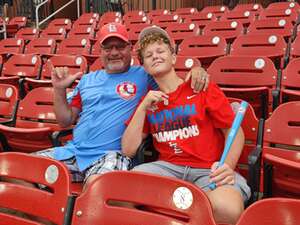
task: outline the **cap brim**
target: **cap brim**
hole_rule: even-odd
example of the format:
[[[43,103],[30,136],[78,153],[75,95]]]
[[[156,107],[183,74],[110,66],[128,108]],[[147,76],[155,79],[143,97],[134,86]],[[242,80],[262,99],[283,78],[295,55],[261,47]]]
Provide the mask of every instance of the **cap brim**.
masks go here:
[[[103,37],[100,43],[101,44],[107,39],[111,37],[115,37],[119,38],[128,43],[129,43],[129,39],[120,34],[116,33],[109,33],[111,34],[107,34],[104,38]]]

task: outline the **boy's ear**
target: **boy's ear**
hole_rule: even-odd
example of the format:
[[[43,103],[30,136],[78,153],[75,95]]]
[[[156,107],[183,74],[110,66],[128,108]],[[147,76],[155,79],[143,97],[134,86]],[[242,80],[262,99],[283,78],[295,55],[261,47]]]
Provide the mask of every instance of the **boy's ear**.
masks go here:
[[[176,63],[176,54],[174,53],[172,53],[172,65],[174,66]]]

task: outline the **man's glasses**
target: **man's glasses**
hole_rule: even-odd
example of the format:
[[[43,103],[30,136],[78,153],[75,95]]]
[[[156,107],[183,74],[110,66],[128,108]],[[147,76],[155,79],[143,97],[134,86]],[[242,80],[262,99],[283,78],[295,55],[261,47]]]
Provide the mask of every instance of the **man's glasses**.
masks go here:
[[[110,45],[110,44],[105,45],[101,45],[101,47],[104,51],[108,52],[112,51],[113,47],[114,48],[118,51],[122,51],[130,44],[126,43],[122,43],[118,44],[114,44]]]

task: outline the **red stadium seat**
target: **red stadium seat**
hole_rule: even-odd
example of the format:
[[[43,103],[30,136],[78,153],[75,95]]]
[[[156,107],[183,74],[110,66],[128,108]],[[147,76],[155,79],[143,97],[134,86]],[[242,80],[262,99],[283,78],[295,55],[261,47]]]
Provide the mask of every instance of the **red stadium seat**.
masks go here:
[[[248,30],[247,34],[259,34],[278,35],[283,36],[287,41],[293,35],[294,29],[293,25],[291,21],[287,19],[273,18],[275,19],[266,19],[256,20],[252,22],[248,28]]]
[[[101,60],[101,58],[97,58],[90,67],[89,70],[91,72],[98,70],[100,70],[104,68],[104,66]]]
[[[71,30],[72,26],[72,21],[70,19],[66,18],[58,18],[51,20],[51,22],[49,23],[47,27],[55,27],[59,28],[63,27],[67,32]]]
[[[123,15],[123,20],[126,20],[132,17],[134,17],[138,16],[142,17],[146,15],[144,11],[140,10],[134,10],[126,12],[124,16]]]
[[[54,55],[54,56],[48,59],[47,63],[44,64],[42,70],[41,75],[41,79],[39,80],[29,79],[31,78],[25,78],[25,85],[28,89],[32,89],[38,87],[50,87],[52,86],[51,79],[51,72],[52,66],[49,64],[51,64],[55,67],[67,67],[69,68],[69,72],[70,74],[74,74],[78,72],[82,72],[84,75],[87,71],[87,61],[83,56],[75,55]]]
[[[145,28],[152,25],[146,23],[142,23],[140,24],[131,24],[128,26],[127,27],[129,35],[129,39],[133,45],[138,41],[138,36],[141,31]]]
[[[185,39],[179,46],[178,51],[178,55],[194,57],[200,60],[201,64],[204,68],[206,68],[210,65],[212,61],[218,57],[226,55],[227,51],[227,45],[225,39],[221,37],[215,36],[195,36],[197,37],[193,37]]]
[[[187,8],[178,8],[175,10],[175,14],[180,15],[189,15],[198,13],[198,12],[197,8],[189,7],[185,7]]]
[[[215,225],[213,217],[211,205],[206,195],[200,189],[189,183],[181,180],[143,173],[137,172],[119,171],[115,171],[98,177],[89,184],[81,195],[76,199],[72,221],[73,225],[91,224],[120,225],[151,225],[156,224],[165,225],[169,224],[184,225],[200,224],[211,225]],[[134,203],[136,205],[142,205],[143,209],[130,207],[112,206],[109,204],[109,200]],[[121,188],[110,188],[112,187],[123,187]]]
[[[40,87],[32,90],[20,101],[18,108],[16,122],[14,127],[0,124],[0,132],[4,135],[6,140],[1,140],[3,145],[3,143],[8,143],[8,146],[4,146],[4,150],[10,151],[27,152],[34,152],[40,150],[49,148],[53,146],[52,143],[51,136],[53,132],[61,129],[57,123],[56,120],[53,107],[53,89],[51,88]]]
[[[290,58],[295,58],[300,57],[300,37],[299,34],[291,44],[290,53]]]
[[[175,41],[176,44],[180,44],[182,41],[183,40],[190,37],[197,36],[200,34],[200,29],[197,25],[197,24],[192,23],[188,23],[174,24],[174,23],[167,26],[166,30],[169,34],[171,38]]]
[[[245,11],[243,12],[247,11],[254,12],[257,17],[259,14],[263,9],[262,5],[258,3],[250,3],[248,4],[237,4],[232,11]]]
[[[268,57],[272,59],[277,68],[284,68],[286,63],[287,59],[286,60],[287,45],[282,36],[274,34],[259,34],[255,35],[245,35],[237,37],[233,43],[230,50],[230,55],[239,56],[263,56]]]
[[[225,13],[224,13],[220,19],[222,21],[237,21],[243,24],[244,27],[248,27],[250,23],[252,23],[256,18],[255,12],[249,11],[229,11]]]
[[[242,23],[238,21],[214,21],[216,22],[212,22],[206,25],[203,31],[203,35],[218,36],[220,36],[226,39],[227,43],[232,43],[236,37],[243,34],[244,33],[244,29]]]
[[[138,16],[134,16],[127,18],[129,19],[124,20],[124,23],[126,27],[127,27],[133,24],[135,25],[136,24],[150,24],[151,22],[151,20],[146,16],[142,16],[136,15]]]
[[[56,54],[63,54],[78,55],[82,55],[86,54],[86,55],[90,54],[91,45],[90,40],[86,38],[82,38],[75,36],[68,38],[63,40],[58,47],[56,51]]]
[[[279,198],[272,198],[268,199],[259,200],[250,206],[245,210],[236,224],[237,225],[284,225],[282,224],[297,225],[300,220],[299,207],[300,209],[300,200],[295,199]]]
[[[29,27],[25,27],[18,30],[18,31],[15,36],[16,38],[20,38],[26,40],[26,41],[35,39],[39,37],[39,33],[40,31],[38,29]]]
[[[28,215],[22,218],[16,214],[10,214],[6,211],[0,210],[0,225],[7,225],[11,224],[18,225],[32,225],[45,224],[34,220],[34,218],[46,221],[49,222],[56,224],[63,224],[67,213],[66,209],[68,200],[72,198],[70,191],[70,176],[67,167],[62,163],[58,161],[43,157],[39,157],[28,154],[9,152],[11,153],[0,153],[0,199],[1,197],[0,207],[10,209]],[[44,185],[49,190],[27,186],[17,183],[13,183],[1,181],[2,178],[23,180],[30,183]]]
[[[9,58],[8,61],[3,64],[2,75],[0,78],[0,82],[2,83],[6,83],[14,85],[18,88],[19,79],[21,78],[28,77],[34,79],[39,79],[41,69],[42,61],[39,55],[31,54],[17,54],[19,55],[14,55]]]
[[[94,39],[95,35],[95,26],[86,25],[83,25],[79,26],[75,26],[70,30],[68,34],[68,38],[81,38],[90,39],[90,40]]]
[[[296,58],[289,62],[289,63],[285,69],[283,70],[281,84],[281,102],[296,101],[300,101],[300,70],[299,72],[300,64],[300,58]]]
[[[250,103],[254,107],[257,117],[262,117],[266,118],[268,114],[268,109],[271,108],[272,103],[278,101],[279,95],[279,90],[276,89],[277,76],[277,72],[271,60],[265,57],[241,56],[223,56],[225,57],[220,57],[215,60],[208,69],[208,72],[211,76],[211,80],[218,84],[224,92],[227,97],[233,97],[243,99]],[[273,99],[271,93],[272,91],[274,94]]]
[[[300,145],[299,141],[300,131],[300,102],[288,102],[280,105],[275,109],[270,118],[265,121],[263,141],[265,142],[262,151],[262,159],[264,167],[264,188],[263,192],[265,197],[271,197],[275,196],[282,197],[300,198],[300,183],[299,179],[300,169],[300,160],[299,153]]]
[[[217,18],[221,17],[225,12],[229,11],[228,7],[226,6],[222,6],[218,5],[220,6],[208,6],[204,7],[201,11],[201,13],[210,13],[214,14]]]
[[[0,53],[1,55],[14,54],[18,54],[23,53],[25,43],[23,39],[17,38],[7,38],[9,39],[4,39],[0,41]]]
[[[108,12],[104,13],[101,17],[97,27],[96,27],[97,29],[103,26],[108,23],[113,22],[123,23],[121,13],[119,12]]]
[[[268,9],[287,9],[289,8],[294,10],[299,11],[300,7],[298,3],[296,2],[275,2],[270,4],[269,4],[267,8]]]
[[[201,13],[198,13],[190,15],[182,15],[183,20],[184,18],[184,23],[193,23],[197,25],[201,30],[209,23],[217,20],[216,16],[212,13],[205,13],[199,12]]]
[[[42,56],[50,56],[54,54],[56,50],[56,42],[54,39],[50,38],[37,38],[39,39],[35,39],[29,42],[25,47],[24,53],[27,54],[38,54]]]
[[[90,54],[84,54],[84,57],[87,59],[88,65],[94,64],[93,63],[96,59],[100,57],[101,49],[101,47],[100,40],[96,41],[93,45],[92,43]]]
[[[55,40],[56,42],[60,42],[66,38],[66,36],[67,32],[65,28],[61,27],[49,27],[45,29],[41,32],[40,37],[47,38],[51,38]]]
[[[175,68],[176,74],[180,77],[184,79],[185,79],[186,75],[191,69],[193,67],[197,66],[201,66],[201,65],[200,61],[196,58],[195,57],[183,56],[177,56],[176,58],[176,62],[174,66]]]
[[[19,96],[18,91],[16,87],[12,85],[0,83],[0,109],[1,107],[0,114],[0,122],[2,125],[5,121],[5,123],[10,122],[14,119],[16,113],[18,100]]]
[[[166,9],[154,9],[156,10],[152,10],[147,13],[147,17],[149,17],[152,21],[154,17],[162,15],[167,15],[172,13],[168,10]]]
[[[95,19],[93,20],[99,21],[100,17],[101,16],[97,13],[93,12],[89,13],[85,13],[81,14],[81,16],[76,20],[85,20],[86,18],[91,19]],[[115,13],[117,12],[113,12],[111,13]],[[104,16],[106,14],[105,12]]]
[[[7,36],[10,37],[14,37],[14,36],[20,28],[25,27],[26,27],[27,21],[27,17],[23,17],[24,16],[20,17],[14,17],[9,20],[6,26]]]
[[[176,15],[160,15],[162,16],[158,16],[154,18],[153,19],[152,24],[155,25],[156,25],[164,29],[171,24],[177,24],[177,25],[181,23],[182,22],[182,18],[180,16]]]
[[[74,22],[72,28],[75,28],[81,26],[87,26],[91,27],[96,28],[97,24],[97,20],[98,21],[96,18],[92,18],[87,16],[85,17],[80,17],[75,21]]]
[[[270,19],[274,18],[285,19],[288,21],[292,22],[294,25],[298,19],[298,12],[289,8],[285,9],[283,8],[281,9],[268,9],[262,10],[259,16],[259,19]]]

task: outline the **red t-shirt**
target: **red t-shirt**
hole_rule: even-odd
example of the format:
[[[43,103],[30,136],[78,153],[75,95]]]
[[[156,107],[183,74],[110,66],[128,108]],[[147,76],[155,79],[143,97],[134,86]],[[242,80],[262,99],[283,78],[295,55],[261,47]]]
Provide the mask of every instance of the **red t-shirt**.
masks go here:
[[[144,128],[144,132],[152,134],[155,148],[159,151],[159,159],[175,164],[201,168],[210,168],[212,163],[219,160],[224,148],[224,136],[220,128],[230,128],[234,118],[234,114],[230,105],[223,92],[219,89],[217,85],[210,82],[208,89],[206,91],[195,94],[190,86],[190,81],[180,85],[177,90],[169,94],[169,99],[167,103],[161,102],[158,105],[158,109],[153,112],[147,111]]]

